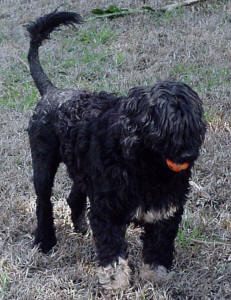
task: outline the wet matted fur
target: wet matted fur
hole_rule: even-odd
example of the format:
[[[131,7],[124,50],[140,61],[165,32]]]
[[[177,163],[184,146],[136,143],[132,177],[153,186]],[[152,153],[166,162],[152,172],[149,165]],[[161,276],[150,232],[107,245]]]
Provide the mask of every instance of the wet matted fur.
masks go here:
[[[99,282],[106,288],[123,288],[129,284],[130,270],[128,266],[125,235],[128,224],[133,221],[144,227],[143,239],[143,250],[144,270],[140,276],[145,280],[151,277],[169,277],[167,271],[172,265],[174,250],[174,240],[176,236],[189,189],[189,181],[192,166],[199,154],[199,150],[204,139],[206,127],[203,115],[202,103],[197,94],[187,85],[179,82],[169,81],[159,82],[152,86],[136,87],[130,90],[127,96],[121,97],[108,93],[56,88],[44,72],[39,61],[38,48],[54,29],[61,25],[78,24],[82,23],[81,17],[76,13],[56,11],[41,17],[27,26],[31,39],[28,57],[32,77],[42,97],[38,103],[29,124],[29,133],[34,175],[34,184],[37,197],[37,227],[35,242],[43,252],[48,252],[56,243],[55,231],[52,212],[52,205],[50,200],[54,178],[59,164],[64,161],[73,182],[72,189],[67,201],[71,209],[73,223],[76,231],[86,232],[85,210],[87,196],[90,201],[90,209],[89,218],[95,242],[99,264],[98,272]],[[168,166],[167,160],[178,166],[183,164],[189,167],[176,172]]]

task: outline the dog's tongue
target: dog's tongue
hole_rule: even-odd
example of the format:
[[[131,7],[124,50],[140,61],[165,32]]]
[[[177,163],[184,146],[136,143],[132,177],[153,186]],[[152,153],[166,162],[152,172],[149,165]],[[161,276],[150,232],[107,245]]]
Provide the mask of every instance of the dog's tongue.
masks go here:
[[[175,172],[179,172],[188,168],[189,167],[189,163],[187,162],[186,162],[182,164],[177,164],[168,159],[166,159],[166,162],[168,166],[171,170]]]

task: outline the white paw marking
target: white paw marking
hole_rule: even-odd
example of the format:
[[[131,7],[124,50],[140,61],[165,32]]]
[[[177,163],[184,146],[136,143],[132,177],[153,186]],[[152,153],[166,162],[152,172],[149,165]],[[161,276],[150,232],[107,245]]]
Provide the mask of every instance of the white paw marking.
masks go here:
[[[131,271],[128,265],[127,260],[125,260],[119,256],[118,263],[114,263],[109,265],[105,267],[99,267],[97,271],[98,279],[99,283],[104,289],[109,290],[121,289],[122,290],[129,286],[130,272]]]
[[[140,276],[143,281],[149,281],[155,283],[163,283],[169,280],[174,276],[174,272],[168,272],[168,271],[164,266],[160,265],[157,266],[152,268],[151,266],[147,264],[143,264],[143,265],[140,271]]]

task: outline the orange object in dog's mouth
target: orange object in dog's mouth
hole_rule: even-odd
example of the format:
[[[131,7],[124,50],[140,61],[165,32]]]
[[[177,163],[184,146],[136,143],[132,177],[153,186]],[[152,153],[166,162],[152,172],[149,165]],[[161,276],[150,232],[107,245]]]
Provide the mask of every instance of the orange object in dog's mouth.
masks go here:
[[[183,170],[185,170],[189,167],[189,163],[187,162],[186,162],[182,164],[177,164],[168,159],[166,159],[166,162],[168,166],[171,170],[175,172],[179,172]]]

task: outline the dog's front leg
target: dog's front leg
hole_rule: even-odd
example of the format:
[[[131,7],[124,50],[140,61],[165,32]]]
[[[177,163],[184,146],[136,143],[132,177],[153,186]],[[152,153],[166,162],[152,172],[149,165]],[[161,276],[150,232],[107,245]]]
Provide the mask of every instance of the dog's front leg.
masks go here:
[[[105,289],[125,289],[129,285],[130,269],[128,265],[126,249],[127,247],[125,239],[126,225],[120,217],[113,216],[111,212],[104,207],[100,208],[100,204],[95,207],[91,207],[90,220],[91,226],[93,233],[99,262],[99,266],[97,272],[99,284]]]
[[[172,265],[174,254],[174,241],[176,236],[183,211],[183,209],[179,209],[175,214],[167,219],[160,220],[152,223],[146,223],[144,226],[144,234],[142,235],[143,245],[143,257],[144,263],[140,273],[141,277],[144,281],[162,282],[168,280],[172,277],[173,273],[168,271],[168,270]]]

